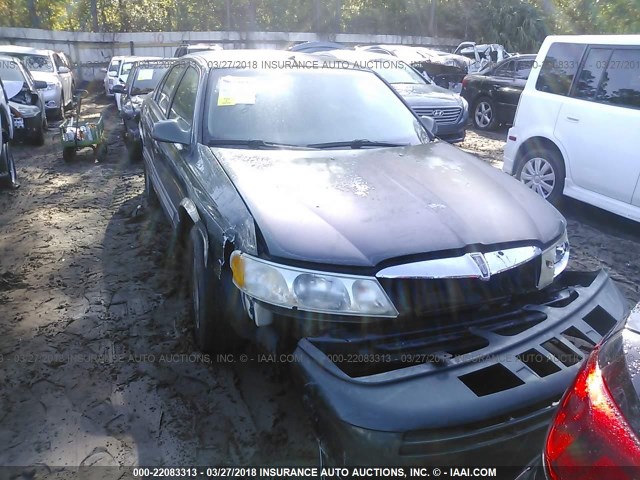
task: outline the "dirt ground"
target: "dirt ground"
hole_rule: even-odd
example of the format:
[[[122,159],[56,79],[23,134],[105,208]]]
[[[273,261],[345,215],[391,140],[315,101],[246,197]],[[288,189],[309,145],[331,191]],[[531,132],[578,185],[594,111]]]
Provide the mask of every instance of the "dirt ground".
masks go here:
[[[45,147],[17,146],[14,150],[22,188],[0,192],[0,432],[0,465],[238,465],[317,464],[317,447],[298,392],[285,371],[257,362],[225,361],[200,354],[191,339],[190,328],[185,321],[186,304],[172,283],[172,269],[168,266],[170,229],[163,219],[144,212],[142,165],[128,163],[121,137],[122,128],[111,100],[98,96],[87,104],[87,111],[104,111],[107,119],[109,160],[96,164],[90,151],[81,154],[75,163],[64,164],[56,128],[50,127]],[[640,299],[640,236],[638,226],[587,206],[567,201],[562,212],[568,217],[572,252],[571,268],[607,269],[631,303]],[[499,166],[506,129],[488,135],[471,132],[461,147]]]

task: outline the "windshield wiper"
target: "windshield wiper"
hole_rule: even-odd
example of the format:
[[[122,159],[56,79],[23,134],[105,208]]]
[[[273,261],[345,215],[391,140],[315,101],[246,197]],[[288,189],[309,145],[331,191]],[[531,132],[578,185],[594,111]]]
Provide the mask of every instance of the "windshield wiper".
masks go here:
[[[250,149],[263,149],[261,148],[270,149],[295,148],[307,149],[306,147],[299,145],[288,144],[264,141],[255,139],[253,140],[218,139],[216,139],[207,141],[207,146],[244,146]]]
[[[408,146],[408,144],[402,144],[390,142],[378,141],[372,141],[365,139],[356,139],[350,141],[330,142],[311,144],[307,145],[307,147],[316,148],[330,148],[349,147],[352,149],[359,149],[363,147],[393,147]]]

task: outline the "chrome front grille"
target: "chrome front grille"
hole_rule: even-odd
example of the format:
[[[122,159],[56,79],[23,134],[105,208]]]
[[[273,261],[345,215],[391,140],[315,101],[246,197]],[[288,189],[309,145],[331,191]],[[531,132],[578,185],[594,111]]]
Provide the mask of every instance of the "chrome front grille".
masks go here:
[[[434,118],[437,124],[455,124],[458,120],[462,112],[462,107],[445,107],[441,108],[421,107],[417,107],[413,109],[418,116],[428,116]]]

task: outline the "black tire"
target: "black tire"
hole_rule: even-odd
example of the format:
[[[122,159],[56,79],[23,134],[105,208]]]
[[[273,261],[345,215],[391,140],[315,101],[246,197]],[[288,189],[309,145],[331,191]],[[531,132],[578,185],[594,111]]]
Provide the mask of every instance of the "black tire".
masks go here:
[[[107,144],[106,142],[102,142],[97,145],[94,151],[95,156],[96,160],[100,162],[104,162],[107,158],[108,150]]]
[[[473,123],[476,129],[486,131],[493,130],[498,126],[497,113],[494,102],[488,97],[480,97],[474,102],[473,113]]]
[[[10,144],[11,143],[7,142],[0,145],[0,173],[7,175],[0,177],[0,188],[17,188],[19,185],[17,179],[17,172]]]
[[[36,146],[40,146],[44,145],[45,141],[45,132],[47,127],[46,116],[44,112],[41,112],[41,118],[40,127],[31,139],[31,143]]]
[[[566,172],[563,160],[560,154],[555,149],[539,147],[527,151],[519,162],[515,177],[528,187],[554,205],[559,205],[562,198],[564,188]]]
[[[63,158],[66,163],[73,161],[76,155],[76,149],[73,147],[64,147],[63,150]]]
[[[151,182],[150,176],[148,173],[146,166],[145,165],[144,171],[145,189],[144,191],[147,202],[147,206],[151,208],[157,208],[159,205],[159,200],[156,192]]]
[[[127,134],[125,143],[127,151],[127,155],[129,163],[139,163],[142,159],[142,146],[140,142],[133,141],[128,138],[130,138]]]
[[[190,309],[190,316],[194,326],[194,333],[196,342],[201,351],[211,353],[230,353],[236,351],[239,343],[237,334],[233,330],[229,322],[234,309],[232,308],[239,298],[239,291],[233,286],[230,272],[225,268],[219,279],[210,265],[204,265],[204,250],[203,239],[197,227],[193,226],[190,231],[185,246],[185,253],[183,263],[183,275],[184,283],[189,289]]]
[[[64,94],[62,93],[60,97],[60,102],[59,106],[60,107],[55,110],[54,118],[58,120],[60,120],[64,119],[65,110],[64,105]]]

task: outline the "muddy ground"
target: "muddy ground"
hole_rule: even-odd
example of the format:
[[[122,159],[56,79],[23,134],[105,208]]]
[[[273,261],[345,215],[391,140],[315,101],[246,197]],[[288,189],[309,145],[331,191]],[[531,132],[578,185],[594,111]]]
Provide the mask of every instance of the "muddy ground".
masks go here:
[[[142,165],[128,163],[121,137],[122,128],[112,102],[103,96],[88,102],[87,111],[104,111],[107,119],[109,161],[96,164],[89,150],[71,164],[64,164],[56,128],[50,127],[45,147],[17,146],[14,150],[22,188],[0,192],[0,465],[232,465],[317,464],[317,447],[299,395],[286,373],[270,364],[236,361],[227,363],[200,354],[191,339],[189,326],[185,321],[186,303],[173,284],[173,270],[168,266],[170,226],[162,219],[136,207],[144,206]],[[631,303],[640,299],[640,235],[635,224],[575,202],[566,201],[562,212],[568,217],[572,252],[571,268],[607,269]],[[470,133],[461,147],[499,166],[506,131],[487,134]]]

